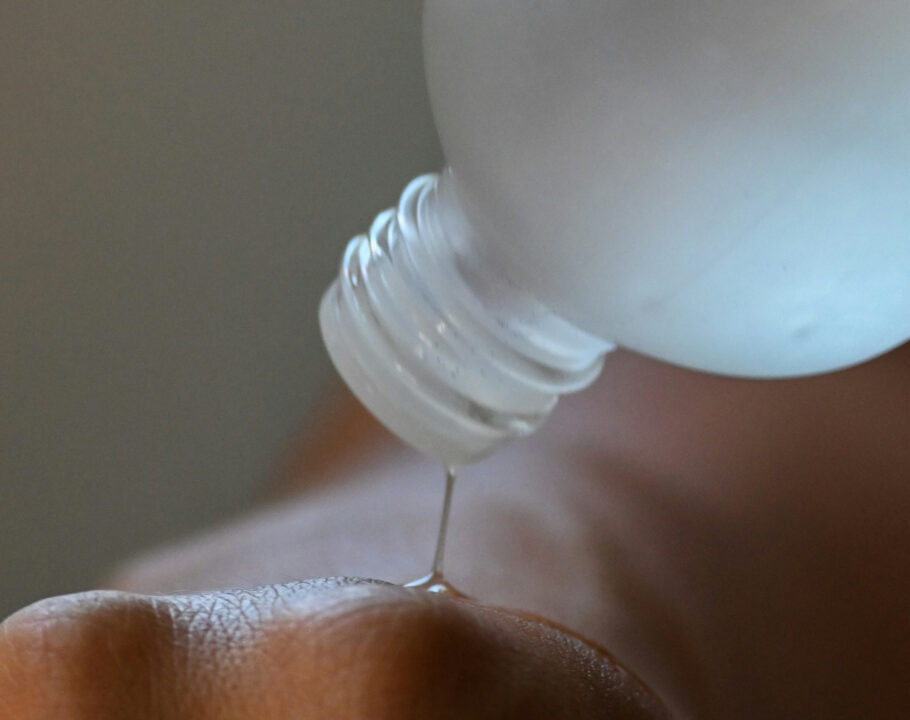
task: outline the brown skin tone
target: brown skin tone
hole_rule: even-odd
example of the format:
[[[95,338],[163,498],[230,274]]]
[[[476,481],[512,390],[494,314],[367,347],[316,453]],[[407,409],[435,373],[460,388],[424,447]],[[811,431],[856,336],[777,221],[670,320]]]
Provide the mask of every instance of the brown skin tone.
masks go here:
[[[661,712],[636,682],[591,645],[607,646],[661,696],[677,718],[904,718],[910,710],[910,345],[861,366],[818,378],[770,382],[725,379],[689,372],[625,353],[615,353],[594,389],[564,402],[540,434],[465,472],[456,492],[446,573],[458,587],[491,606],[520,608],[552,619],[591,640],[586,644],[548,624],[473,603],[433,597],[385,585],[307,584],[236,594],[182,596],[80,596],[31,608],[5,624],[0,635],[0,718],[200,718],[659,717]],[[441,470],[390,443],[356,412],[344,408],[290,463],[299,495],[216,531],[126,566],[110,584],[143,593],[279,583],[309,576],[368,575],[399,583],[426,573],[441,494]],[[353,416],[361,426],[349,447],[344,431]]]
[[[512,614],[374,582],[334,579],[229,591],[155,597],[105,591],[45,601],[13,617],[4,628],[2,717],[43,719],[98,718],[225,720],[288,718],[537,718],[572,717],[648,719],[660,716],[656,703],[650,703],[639,683],[599,652],[542,622],[523,621]]]

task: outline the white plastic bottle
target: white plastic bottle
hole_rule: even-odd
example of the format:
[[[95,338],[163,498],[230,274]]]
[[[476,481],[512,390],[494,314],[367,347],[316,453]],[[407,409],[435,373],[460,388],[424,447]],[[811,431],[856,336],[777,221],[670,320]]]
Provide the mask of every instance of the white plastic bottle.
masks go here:
[[[539,426],[562,393],[582,388],[596,376],[604,354],[616,345],[688,367],[738,376],[779,377],[823,372],[863,361],[910,338],[910,3],[905,0],[647,0],[425,0],[424,41],[430,95],[448,166],[441,174],[419,178],[406,189],[398,207],[380,215],[368,234],[350,242],[339,277],[324,297],[319,316],[331,358],[352,389],[383,422],[418,449],[448,464],[462,465]]]

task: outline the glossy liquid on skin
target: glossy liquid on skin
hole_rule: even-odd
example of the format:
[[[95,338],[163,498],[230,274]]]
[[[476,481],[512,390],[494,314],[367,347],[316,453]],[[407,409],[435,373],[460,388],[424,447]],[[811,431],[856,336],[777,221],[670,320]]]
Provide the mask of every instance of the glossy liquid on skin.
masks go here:
[[[419,589],[429,592],[445,594],[455,597],[468,597],[448,583],[443,574],[443,565],[451,502],[456,474],[455,467],[445,467],[445,491],[435,553],[431,573],[417,580],[404,584],[404,587]]]

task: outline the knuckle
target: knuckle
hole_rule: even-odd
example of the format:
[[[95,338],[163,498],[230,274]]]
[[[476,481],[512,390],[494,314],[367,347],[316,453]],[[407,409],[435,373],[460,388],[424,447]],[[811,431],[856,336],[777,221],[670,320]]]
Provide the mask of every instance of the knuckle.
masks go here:
[[[155,627],[153,608],[137,597],[115,592],[97,591],[42,600],[16,613],[0,624],[0,719],[61,720],[110,717],[107,710],[118,691],[123,674],[136,667],[144,653],[135,651],[147,645],[148,631]]]
[[[291,654],[306,661],[304,667],[296,666],[293,671],[299,676],[330,679],[313,710],[331,710],[335,717],[370,717],[379,720],[405,720],[438,716],[442,707],[450,717],[471,717],[479,707],[497,702],[493,668],[500,667],[506,661],[499,645],[489,640],[484,629],[475,622],[472,615],[453,604],[393,590],[377,589],[368,597],[344,606],[335,615],[318,614],[297,636],[307,638],[304,651],[294,647]]]

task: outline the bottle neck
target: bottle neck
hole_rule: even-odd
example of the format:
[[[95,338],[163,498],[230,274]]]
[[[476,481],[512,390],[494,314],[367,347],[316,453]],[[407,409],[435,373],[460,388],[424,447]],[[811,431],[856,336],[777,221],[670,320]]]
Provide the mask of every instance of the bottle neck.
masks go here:
[[[463,210],[454,176],[447,170],[417,178],[407,186],[397,207],[379,214],[368,234],[355,237],[346,248],[338,277],[326,293],[319,311],[324,342],[337,369],[358,398],[390,429],[416,449],[452,467],[478,460],[512,439],[533,433],[549,415],[561,394],[582,389],[595,379],[611,344],[582,331],[556,316],[528,293],[512,286],[486,264],[478,251],[484,239],[476,233]]]

